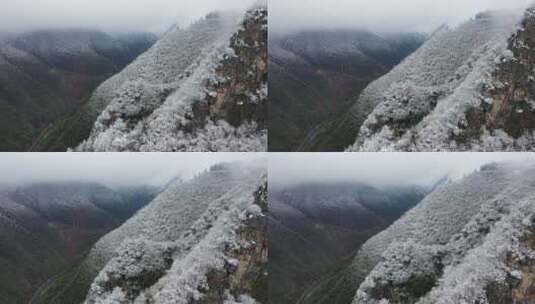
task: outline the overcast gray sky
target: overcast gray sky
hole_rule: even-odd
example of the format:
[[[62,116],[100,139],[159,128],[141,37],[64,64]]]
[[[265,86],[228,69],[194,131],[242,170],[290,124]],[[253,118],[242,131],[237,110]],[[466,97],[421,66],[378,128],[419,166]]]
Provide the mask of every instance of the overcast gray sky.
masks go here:
[[[517,8],[527,7],[534,0],[335,0],[269,0],[269,21],[270,31],[274,33],[305,29],[346,28],[368,29],[374,32],[390,32],[409,31],[428,32],[445,23],[456,24],[475,15],[479,12],[490,9]]]
[[[187,179],[217,163],[230,161],[251,160],[264,157],[262,153],[2,153],[0,160],[0,185],[15,185],[34,182],[75,181],[86,181],[99,182],[111,186],[142,184],[163,185],[173,178],[179,176]]]
[[[327,182],[332,181],[336,182],[345,181],[364,182],[375,186],[390,185],[431,185],[443,177],[448,176],[453,179],[459,178],[478,169],[484,164],[494,162],[535,160],[535,154],[525,153],[270,153],[269,162],[269,180],[270,186],[281,186],[305,182]]]
[[[49,181],[63,181],[68,180],[100,182],[112,186],[145,183],[161,186],[177,175],[187,179],[219,162],[249,160],[265,158],[269,159],[269,179],[271,185],[290,184],[304,182],[348,181],[364,182],[375,185],[415,184],[428,185],[445,176],[457,178],[474,171],[484,164],[495,161],[524,161],[528,159],[535,160],[535,154],[531,153],[271,153],[267,154],[263,153],[2,153],[0,160],[0,184],[15,184]]]
[[[149,31],[158,32],[163,31],[176,22],[182,26],[187,25],[214,10],[225,9],[235,9],[244,8],[255,2],[251,0],[2,0],[0,8],[0,32],[7,32],[47,28],[70,27],[96,28],[107,31]]]

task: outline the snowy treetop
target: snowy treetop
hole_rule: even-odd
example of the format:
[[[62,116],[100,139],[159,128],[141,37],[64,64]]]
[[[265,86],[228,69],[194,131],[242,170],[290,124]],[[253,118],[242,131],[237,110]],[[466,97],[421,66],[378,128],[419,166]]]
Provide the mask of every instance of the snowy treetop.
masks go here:
[[[264,151],[267,143],[267,134],[265,130],[259,130],[255,122],[246,122],[239,126],[233,126],[224,120],[207,120],[193,123],[205,125],[201,127],[189,126],[195,117],[194,104],[209,97],[216,98],[219,93],[210,87],[234,81],[219,76],[216,72],[224,60],[229,60],[236,56],[234,49],[230,47],[232,37],[242,29],[242,22],[248,18],[267,18],[264,14],[255,13],[255,9],[242,15],[229,12],[215,12],[185,29],[175,29],[170,31],[147,52],[141,56],[125,69],[98,88],[91,101],[97,112],[104,111],[99,115],[89,138],[76,149],[84,151]],[[267,98],[267,85],[254,92],[245,92],[251,95],[250,102]],[[244,43],[243,47],[253,47]],[[246,69],[254,70],[254,66]]]
[[[365,119],[354,145],[348,151],[390,151],[394,150],[413,151],[460,150],[451,139],[452,134],[458,133],[468,107],[478,106],[482,98],[482,91],[485,86],[490,86],[492,73],[506,52],[509,39],[517,29],[522,16],[520,11],[482,13],[471,20],[452,28],[444,26],[435,32],[423,46],[386,75],[371,84],[364,90],[352,111],[357,120]],[[472,147],[476,150],[486,149],[484,145],[493,145],[489,138],[481,147]]]
[[[116,303],[112,301],[143,302],[150,297],[152,303],[190,303],[189,301],[203,297],[200,291],[206,284],[206,274],[215,269],[222,269],[229,261],[223,252],[228,248],[252,245],[240,242],[235,234],[237,230],[248,217],[261,215],[260,207],[254,204],[254,193],[266,180],[266,167],[259,163],[253,164],[224,164],[211,169],[186,182],[178,182],[170,186],[149,205],[120,227],[104,237],[95,245],[88,259],[88,263],[93,263],[93,267],[99,268],[106,264],[93,283],[87,299],[87,303]],[[157,274],[158,279],[146,286],[135,285],[148,273]],[[121,280],[130,282],[131,286],[117,283]],[[110,290],[108,285],[118,286]]]
[[[410,294],[403,288],[416,279],[437,280],[436,285],[423,295],[411,295],[421,303],[474,303],[486,297],[486,288],[492,283],[504,283],[506,277],[513,271],[506,258],[509,254],[522,252],[520,239],[528,234],[535,215],[535,202],[533,192],[535,185],[535,163],[526,164],[491,164],[459,181],[449,183],[440,187],[427,197],[422,202],[387,229],[371,239],[362,246],[354,262],[355,267],[367,268],[357,275],[362,275],[371,270],[357,292],[354,303],[383,303],[384,299],[376,297],[377,291],[388,289],[399,295]]]

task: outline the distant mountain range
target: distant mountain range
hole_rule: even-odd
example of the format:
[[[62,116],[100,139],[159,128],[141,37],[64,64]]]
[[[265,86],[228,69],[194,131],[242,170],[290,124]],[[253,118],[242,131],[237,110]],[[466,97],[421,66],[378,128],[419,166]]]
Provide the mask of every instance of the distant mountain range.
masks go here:
[[[81,258],[98,238],[116,227],[151,200],[157,194],[158,189],[146,186],[122,188],[113,190],[98,183],[59,183],[35,184],[0,191],[0,266],[3,270],[0,274],[0,302],[5,303],[28,303],[31,297],[48,280],[67,268]]]
[[[270,151],[337,151],[342,150],[354,140],[354,130],[338,130],[347,113],[360,93],[368,84],[386,73],[421,45],[426,37],[420,34],[380,35],[365,31],[349,30],[325,30],[321,31],[307,31],[284,35],[272,34],[269,38],[269,85],[271,110],[270,115],[270,134],[269,147]]]
[[[45,30],[22,34],[9,35],[0,40],[0,111],[2,115],[0,122],[0,151],[26,151],[30,150],[53,151],[63,151],[89,134],[90,128],[73,130],[64,126],[65,121],[69,119],[86,104],[93,90],[106,79],[116,73],[151,46],[155,42],[157,37],[151,34],[137,33],[113,36],[99,31],[76,29],[71,30]]]
[[[271,303],[301,303],[331,303],[350,303],[357,287],[352,288],[345,285],[343,274],[349,266],[356,251],[367,239],[384,229],[391,223],[416,204],[427,194],[428,190],[421,187],[392,187],[381,189],[365,184],[351,183],[316,183],[269,189],[269,279],[270,283],[269,296]]]

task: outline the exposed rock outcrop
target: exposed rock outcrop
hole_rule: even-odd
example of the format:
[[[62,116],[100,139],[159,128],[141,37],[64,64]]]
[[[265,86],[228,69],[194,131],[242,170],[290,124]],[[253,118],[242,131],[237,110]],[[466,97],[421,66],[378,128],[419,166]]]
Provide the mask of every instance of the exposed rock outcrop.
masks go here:
[[[452,136],[455,141],[469,146],[484,135],[492,136],[496,133],[501,134],[501,140],[495,142],[487,149],[500,150],[531,150],[533,146],[532,134],[535,128],[535,76],[534,72],[535,62],[535,8],[529,8],[526,13],[520,27],[513,36],[509,39],[508,48],[492,73],[492,81],[490,85],[483,87],[483,96],[478,106],[468,109],[465,114],[465,120],[460,123],[461,132]]]

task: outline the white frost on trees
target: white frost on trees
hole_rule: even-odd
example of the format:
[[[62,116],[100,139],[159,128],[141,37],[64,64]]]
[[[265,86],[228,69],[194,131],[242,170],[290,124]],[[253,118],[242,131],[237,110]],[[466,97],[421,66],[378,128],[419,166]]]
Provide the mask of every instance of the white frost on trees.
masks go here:
[[[255,16],[249,13],[240,15],[228,12],[219,12],[210,14],[186,29],[175,29],[170,31],[147,52],[142,55],[123,71],[106,82],[97,90],[90,103],[97,108],[107,105],[98,118],[88,139],[79,145],[75,150],[86,151],[265,151],[267,146],[267,130],[260,130],[254,122],[244,122],[241,126],[234,127],[222,119],[215,121],[206,118],[204,127],[186,126],[194,115],[192,106],[195,102],[204,100],[208,96],[214,97],[216,93],[208,89],[208,84],[224,83],[231,80],[216,75],[216,70],[223,60],[234,57],[234,51],[230,46],[230,41],[233,34],[237,33],[243,20]],[[267,95],[267,87],[250,94],[250,102],[254,103]]]
[[[186,304],[203,297],[203,290],[209,288],[206,276],[211,270],[221,270],[236,264],[235,260],[225,255],[226,250],[234,248],[246,248],[254,245],[240,240],[236,234],[247,218],[262,216],[262,211],[255,204],[254,192],[265,182],[266,174],[265,163],[227,164],[219,165],[187,182],[171,185],[151,203],[120,227],[104,237],[95,245],[88,258],[88,262],[99,268],[105,265],[91,286],[86,303],[112,303],[112,299],[123,297],[125,302],[116,303],[160,303]],[[245,295],[238,298],[239,303],[251,303]]]
[[[444,151],[461,149],[451,138],[451,134],[458,134],[465,117],[466,110],[479,104],[483,98],[482,88],[491,86],[491,74],[498,62],[506,58],[507,42],[516,29],[521,18],[521,13],[511,12],[487,12],[453,29],[444,26],[435,32],[423,46],[386,75],[371,84],[363,91],[353,111],[356,118],[368,115],[361,127],[354,145],[349,147],[347,151]],[[504,142],[512,139],[504,133],[482,136],[480,145],[473,145],[472,150],[487,150],[497,146],[497,141]]]
[[[247,295],[242,295],[237,299],[233,296],[229,294],[228,293],[227,298],[223,304],[257,304],[257,303],[254,299]]]
[[[535,261],[535,252],[521,244],[520,240],[532,233],[535,214],[535,163],[518,164],[490,164],[462,180],[445,185],[433,192],[416,207],[386,230],[369,240],[360,250],[354,262],[354,269],[364,268],[360,274],[367,275],[357,291],[353,304],[375,304],[390,300],[391,295],[413,297],[410,303],[430,304],[477,303],[487,303],[488,289],[490,285],[508,286],[506,278],[523,276],[521,269],[513,269],[509,258]],[[422,287],[421,281],[429,283],[428,289],[419,290],[421,295],[414,295],[415,281]]]

